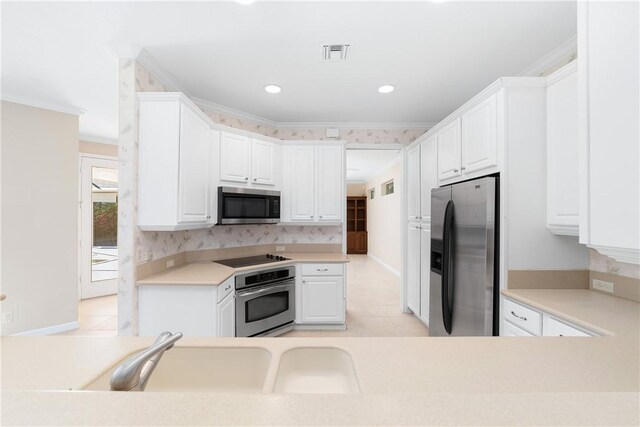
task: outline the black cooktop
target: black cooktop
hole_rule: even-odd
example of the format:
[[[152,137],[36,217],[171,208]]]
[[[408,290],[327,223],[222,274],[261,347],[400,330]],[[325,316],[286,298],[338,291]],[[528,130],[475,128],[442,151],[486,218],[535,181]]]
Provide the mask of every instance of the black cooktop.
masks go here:
[[[267,255],[262,255],[247,257],[227,259],[223,260],[218,260],[212,262],[214,262],[228,266],[234,268],[271,263],[285,261],[290,259],[278,255],[266,254]]]

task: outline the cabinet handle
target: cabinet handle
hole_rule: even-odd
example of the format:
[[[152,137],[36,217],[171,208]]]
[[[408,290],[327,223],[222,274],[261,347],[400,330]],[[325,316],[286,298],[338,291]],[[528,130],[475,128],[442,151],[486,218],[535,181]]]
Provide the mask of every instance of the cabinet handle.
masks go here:
[[[212,217],[210,216],[205,217],[208,219],[209,219]]]
[[[249,178],[247,177],[245,177],[245,179],[247,182]]]
[[[254,183],[256,180],[257,182],[257,178],[253,178]]]
[[[306,280],[302,280],[302,283],[306,283]]]
[[[517,315],[514,311],[511,311],[511,314],[517,318],[518,318],[524,321],[527,321],[527,318],[522,316]]]
[[[320,215],[319,218],[322,219],[323,217],[324,216]]]
[[[323,271],[328,271],[328,268],[324,268],[324,269],[317,268],[316,270],[320,272]]]
[[[311,214],[310,218],[314,218],[313,214],[312,216]]]
[[[462,169],[463,171],[467,168],[465,167],[461,167],[461,171]]]
[[[231,287],[231,285],[228,286],[223,290],[228,291]]]
[[[452,170],[457,173],[459,170],[457,169]]]

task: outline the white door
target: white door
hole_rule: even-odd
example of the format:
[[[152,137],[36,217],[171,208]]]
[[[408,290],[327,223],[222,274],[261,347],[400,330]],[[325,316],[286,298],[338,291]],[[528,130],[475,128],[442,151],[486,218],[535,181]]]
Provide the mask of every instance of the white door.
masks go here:
[[[81,299],[117,294],[118,266],[117,228],[118,206],[118,163],[116,159],[111,159],[86,156],[82,156],[80,169],[80,265]]]
[[[418,143],[407,152],[407,203],[408,211],[407,211],[409,220],[420,220],[420,180],[420,146]]]
[[[220,180],[241,183],[248,183],[250,178],[251,160],[251,138],[242,135],[238,135],[222,131],[220,145]]]
[[[321,146],[316,148],[317,168],[317,213],[319,221],[341,221],[343,209],[343,176],[344,172],[343,165],[343,146]]]
[[[252,141],[252,150],[251,154],[252,160],[252,176],[251,181],[253,184],[268,185],[272,186],[275,185],[275,147],[273,143],[253,138]]]
[[[431,190],[438,187],[438,173],[437,169],[438,165],[437,152],[437,135],[433,135],[421,144],[421,156],[420,173],[421,183],[420,188],[421,194],[420,201],[421,205],[420,214],[423,221],[431,222]]]
[[[302,307],[301,314],[303,323],[344,323],[345,308],[343,278],[341,277],[303,277],[301,286],[302,296]]]
[[[314,221],[315,213],[315,151],[314,147],[288,147],[291,151],[291,172],[290,179],[293,181],[289,184],[291,187],[291,221]]]
[[[579,163],[578,126],[578,88],[577,73],[573,73],[547,87],[547,225],[553,230],[558,230],[563,234],[578,235],[579,217]]]
[[[498,149],[497,132],[497,94],[494,94],[463,115],[461,119],[462,127],[462,169],[463,173],[469,173],[491,167],[497,166],[497,153]]]
[[[426,223],[421,224],[420,241],[420,316],[424,323],[429,324],[429,304],[430,282],[430,252],[431,235],[430,224]]]
[[[415,315],[420,316],[420,245],[421,231],[418,225],[410,225],[408,231],[408,257],[407,292],[407,305],[412,310]]]
[[[437,151],[438,159],[438,167],[439,179],[443,180],[456,177],[461,175],[461,122],[459,117],[439,131],[437,135],[438,143]]]
[[[210,185],[211,137],[209,125],[189,108],[182,106],[181,111],[180,142],[179,171],[178,216],[178,223],[207,223],[210,218],[209,212],[210,208]]]
[[[234,292],[229,293],[222,301],[217,304],[217,332],[216,336],[221,337],[235,337],[235,298]]]

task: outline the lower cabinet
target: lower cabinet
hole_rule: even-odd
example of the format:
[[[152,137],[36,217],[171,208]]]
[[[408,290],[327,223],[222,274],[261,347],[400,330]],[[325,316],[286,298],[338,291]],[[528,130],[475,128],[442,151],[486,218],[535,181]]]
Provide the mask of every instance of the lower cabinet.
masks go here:
[[[407,245],[408,243],[408,259],[407,282],[407,305],[416,316],[420,317],[421,293],[420,291],[421,255],[420,251],[421,247],[421,229],[419,224],[410,224],[408,230]]]
[[[345,289],[344,266],[340,264],[303,264],[297,268],[298,273],[296,285],[296,324],[303,324],[318,325],[325,324],[345,324],[345,302],[346,294]]]
[[[503,320],[501,330],[501,336],[543,336],[547,337],[552,336],[579,336],[586,337],[599,335],[594,332],[582,329],[563,320],[559,320],[545,312],[503,297]]]
[[[423,222],[421,226],[420,251],[420,312],[419,317],[428,327],[429,323],[429,305],[430,283],[430,260],[431,232],[430,223]]]
[[[156,336],[165,331],[176,332],[181,332],[186,336],[235,336],[235,293],[233,277],[218,286],[151,285],[140,285],[138,288],[139,336]]]

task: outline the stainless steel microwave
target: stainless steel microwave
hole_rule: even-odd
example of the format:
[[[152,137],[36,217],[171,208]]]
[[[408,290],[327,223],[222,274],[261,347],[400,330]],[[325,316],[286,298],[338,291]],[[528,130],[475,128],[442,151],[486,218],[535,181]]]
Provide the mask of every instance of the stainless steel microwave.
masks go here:
[[[218,220],[217,224],[221,225],[238,224],[267,224],[278,223],[280,220],[280,191],[227,187],[221,187],[218,188]]]

